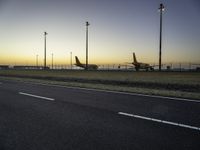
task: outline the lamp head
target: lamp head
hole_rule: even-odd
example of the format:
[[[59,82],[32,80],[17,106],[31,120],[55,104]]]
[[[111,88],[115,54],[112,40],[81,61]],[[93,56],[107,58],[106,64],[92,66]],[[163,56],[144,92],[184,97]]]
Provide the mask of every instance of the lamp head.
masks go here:
[[[160,11],[164,11],[164,9],[165,9],[163,4],[161,2],[159,9]]]
[[[90,25],[88,21],[86,22],[86,26],[89,26]]]

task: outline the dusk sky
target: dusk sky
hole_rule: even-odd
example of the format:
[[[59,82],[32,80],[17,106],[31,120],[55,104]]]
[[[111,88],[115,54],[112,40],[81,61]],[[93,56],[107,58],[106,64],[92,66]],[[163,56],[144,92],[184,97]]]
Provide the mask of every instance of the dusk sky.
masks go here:
[[[187,62],[200,63],[200,0],[0,0],[0,64],[14,64],[35,65],[36,59],[36,55],[39,55],[39,62],[42,66],[44,57],[44,31],[48,32],[47,39],[47,63],[51,64],[51,54],[54,53],[54,60],[55,64],[69,64],[70,60],[70,51],[74,56],[78,56],[82,62],[85,62],[85,23],[87,20],[90,24],[89,29],[89,63],[106,64],[121,64],[125,62],[132,62],[132,52],[136,53],[137,59],[143,62],[154,63],[158,64],[159,56],[159,13],[158,8],[160,3],[164,3],[165,9],[163,16],[163,62]]]

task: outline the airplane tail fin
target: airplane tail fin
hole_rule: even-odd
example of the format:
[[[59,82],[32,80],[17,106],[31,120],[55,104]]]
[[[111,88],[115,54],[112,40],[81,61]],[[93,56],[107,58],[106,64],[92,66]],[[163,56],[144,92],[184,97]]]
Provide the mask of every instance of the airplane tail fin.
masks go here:
[[[134,63],[137,63],[137,59],[136,58],[135,53],[133,53],[133,59]]]
[[[81,64],[77,56],[75,56],[76,62],[77,65],[81,65]]]

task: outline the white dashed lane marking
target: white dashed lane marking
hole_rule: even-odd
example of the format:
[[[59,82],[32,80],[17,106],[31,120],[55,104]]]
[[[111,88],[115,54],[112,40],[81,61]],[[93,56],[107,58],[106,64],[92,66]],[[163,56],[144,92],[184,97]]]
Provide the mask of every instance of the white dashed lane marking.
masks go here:
[[[147,117],[133,114],[131,114],[123,112],[118,112],[119,115],[124,115],[125,116],[137,118],[145,120],[147,120],[160,123],[165,124],[167,124],[180,127],[191,129],[200,131],[200,127],[197,127],[189,125],[179,123],[168,121],[158,119],[152,118]]]
[[[41,99],[52,101],[56,100],[55,99],[41,96],[31,94],[27,93],[19,92],[20,95],[23,95],[36,98]]]

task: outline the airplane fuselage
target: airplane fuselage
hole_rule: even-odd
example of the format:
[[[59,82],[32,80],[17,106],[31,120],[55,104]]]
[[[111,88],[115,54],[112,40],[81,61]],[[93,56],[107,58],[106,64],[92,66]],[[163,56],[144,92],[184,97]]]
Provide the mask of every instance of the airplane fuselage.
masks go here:
[[[139,71],[141,69],[145,69],[147,71],[150,69],[151,70],[155,69],[154,68],[148,64],[146,63],[142,63],[138,62],[136,63],[132,63],[135,67],[136,71]]]
[[[90,70],[97,70],[98,68],[98,66],[94,64],[88,64],[86,67],[86,64],[82,64],[79,60],[77,56],[75,56],[76,62],[76,64],[75,65],[82,68]]]
[[[135,54],[134,52],[133,55],[133,63],[131,63],[135,66],[135,70],[138,71],[141,69],[145,69],[147,72],[149,69],[153,71],[154,70],[153,66],[150,65],[150,64],[138,62],[137,61]]]
[[[88,69],[91,70],[97,70],[98,68],[98,66],[94,64],[88,64]],[[86,69],[86,65],[84,64],[76,64],[76,66]]]

